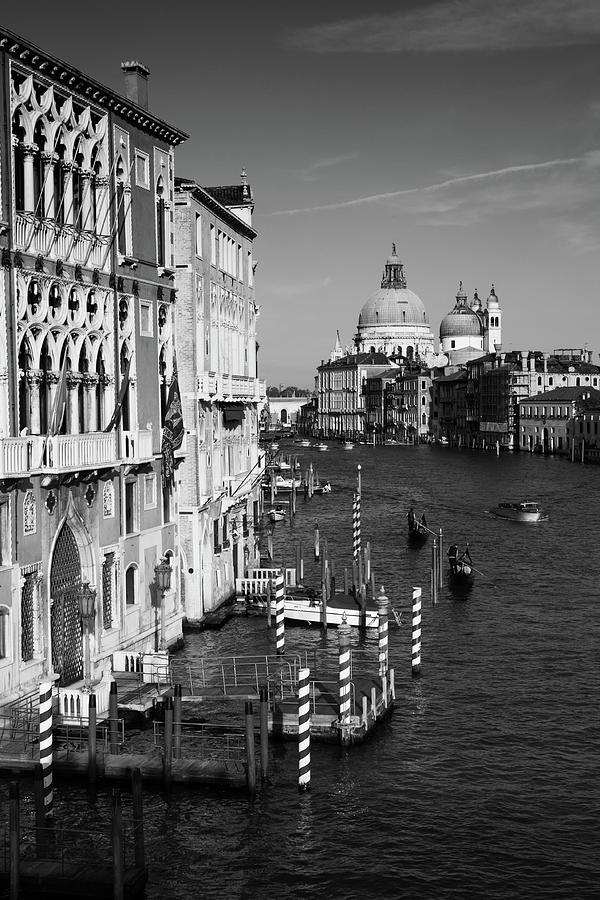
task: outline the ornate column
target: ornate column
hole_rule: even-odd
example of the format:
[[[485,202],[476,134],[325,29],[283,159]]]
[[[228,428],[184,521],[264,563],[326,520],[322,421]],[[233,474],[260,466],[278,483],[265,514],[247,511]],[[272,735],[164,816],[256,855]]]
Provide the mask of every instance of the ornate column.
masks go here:
[[[72,162],[65,162],[63,161],[59,163],[62,167],[64,175],[63,178],[63,198],[57,198],[59,203],[62,201],[63,220],[65,224],[73,224],[73,166]]]
[[[105,427],[110,422],[116,403],[116,398],[115,391],[111,387],[114,383],[114,376],[107,374],[99,376],[104,387],[103,396],[103,421],[100,425]]]
[[[24,166],[24,211],[33,212],[35,207],[34,198],[34,186],[33,163],[34,156],[38,149],[36,145],[23,143],[22,145]]]
[[[44,200],[43,209],[44,217],[53,219],[55,215],[54,177],[53,169],[54,163],[54,154],[47,152],[42,152],[43,172],[43,182]]]
[[[43,616],[42,589],[43,581],[42,570],[40,569],[34,574],[33,597],[33,603],[34,625],[33,634],[34,658],[39,659],[43,658]]]
[[[96,176],[96,211],[97,215],[95,232],[99,235],[106,235],[110,233],[110,223],[108,215],[109,205],[109,180],[108,176]]]
[[[96,389],[99,379],[98,375],[86,373],[82,376],[85,395],[85,430],[88,432],[94,432],[98,430],[97,423],[96,396]]]
[[[10,431],[9,422],[8,385],[8,368],[4,366],[0,368],[0,436],[7,436]]]
[[[93,172],[92,170],[87,169],[81,171],[82,187],[81,213],[80,220],[80,226],[82,230],[91,230],[93,225],[92,218],[91,188]]]
[[[81,373],[69,372],[67,375],[68,399],[67,397],[68,421],[68,430],[69,434],[74,435],[79,434],[79,385],[83,377]]]
[[[34,370],[30,369],[25,372],[25,376],[27,380],[29,388],[30,432],[36,435],[40,435],[40,387],[43,377],[43,372],[40,370]]]
[[[52,370],[53,371],[46,371],[45,376],[45,380],[48,392],[48,417],[50,417],[54,408],[57,387],[60,375],[60,373]]]

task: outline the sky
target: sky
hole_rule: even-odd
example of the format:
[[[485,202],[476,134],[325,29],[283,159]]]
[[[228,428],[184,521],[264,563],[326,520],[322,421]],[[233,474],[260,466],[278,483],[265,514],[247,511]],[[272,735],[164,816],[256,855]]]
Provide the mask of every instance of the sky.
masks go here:
[[[150,68],[150,110],[191,136],[176,152],[176,172],[205,185],[237,183],[244,166],[254,193],[255,211],[260,376],[268,383],[312,387],[316,366],[330,355],[338,328],[344,345],[351,345],[361,307],[378,286],[393,241],[405,266],[408,287],[422,297],[436,338],[442,317],[452,308],[461,279],[470,298],[476,288],[485,299],[493,282],[503,310],[503,350],[589,347],[599,363],[598,273],[600,252],[600,2],[593,0],[370,0],[223,2],[108,2],[86,13],[79,2],[34,2],[3,5],[1,23],[114,89],[123,91],[120,61],[138,59]]]

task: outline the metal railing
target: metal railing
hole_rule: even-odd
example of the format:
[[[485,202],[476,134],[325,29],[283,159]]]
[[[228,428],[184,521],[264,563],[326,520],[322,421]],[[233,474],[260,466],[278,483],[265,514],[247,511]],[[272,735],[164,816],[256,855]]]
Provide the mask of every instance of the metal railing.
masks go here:
[[[210,723],[182,723],[181,730],[181,756],[189,759],[194,756],[198,758],[207,759],[232,761],[244,763],[246,759],[245,728],[229,725],[222,725]],[[164,750],[164,723],[154,722],[154,746]]]
[[[303,660],[301,654],[283,661],[279,656],[264,656],[253,656],[201,658],[192,662],[185,662],[174,659],[171,663],[171,682],[180,684],[188,690],[191,696],[196,696],[204,689],[212,687],[221,689],[225,695],[238,692],[242,688],[258,694],[260,687],[268,683],[273,686],[278,685],[280,692],[297,684],[299,671],[302,666]]]

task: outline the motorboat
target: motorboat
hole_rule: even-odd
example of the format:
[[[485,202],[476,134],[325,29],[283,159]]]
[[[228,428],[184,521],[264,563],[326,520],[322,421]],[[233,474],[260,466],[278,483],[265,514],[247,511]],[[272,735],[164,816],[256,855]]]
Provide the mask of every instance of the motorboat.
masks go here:
[[[345,441],[342,446],[343,451],[344,450],[353,450],[354,448],[354,443],[350,441]]]
[[[321,485],[321,483],[317,484],[313,487],[313,494],[325,494],[331,492],[331,484],[327,481]]]
[[[321,451],[327,451],[329,450],[329,446],[325,443],[318,443],[315,448],[316,450]]]
[[[300,475],[291,476],[275,475],[275,484],[277,489],[291,490],[293,487],[300,488],[301,486],[302,480]]]
[[[540,506],[537,502],[527,501],[519,502],[501,502],[493,511],[496,516],[509,519],[515,521],[528,523],[540,521],[544,515]]]
[[[303,439],[298,442],[301,447],[310,447],[311,445],[311,441],[307,439]]]
[[[272,522],[285,521],[286,514],[282,507],[279,506],[269,509],[267,514],[269,518]]]

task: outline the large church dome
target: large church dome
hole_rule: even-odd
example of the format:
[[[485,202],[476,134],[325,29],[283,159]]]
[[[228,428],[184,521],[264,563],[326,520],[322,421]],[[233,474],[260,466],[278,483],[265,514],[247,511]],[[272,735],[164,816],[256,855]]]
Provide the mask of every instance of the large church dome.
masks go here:
[[[403,264],[396,253],[396,247],[392,244],[392,252],[386,261],[383,275],[379,289],[372,294],[363,306],[359,314],[357,334],[355,338],[357,349],[365,352],[378,351],[394,357],[423,358],[433,350],[434,339],[424,305],[419,296],[407,287]]]
[[[358,326],[407,325],[428,324],[428,317],[423,303],[416,293],[407,288],[403,265],[396,253],[395,245],[393,245],[392,254],[386,262],[385,269],[380,288],[366,301],[359,315]]]

